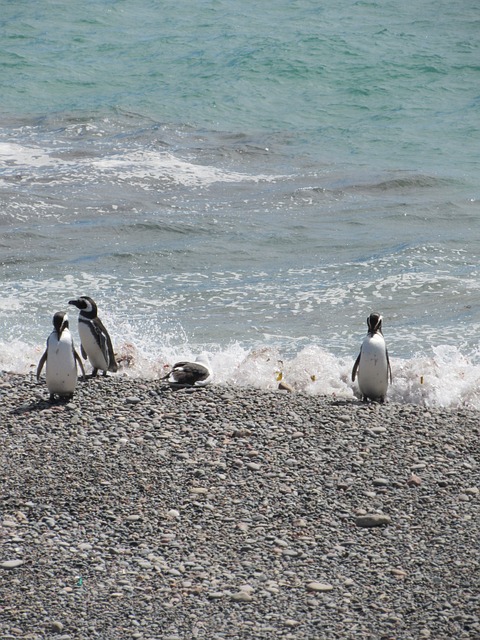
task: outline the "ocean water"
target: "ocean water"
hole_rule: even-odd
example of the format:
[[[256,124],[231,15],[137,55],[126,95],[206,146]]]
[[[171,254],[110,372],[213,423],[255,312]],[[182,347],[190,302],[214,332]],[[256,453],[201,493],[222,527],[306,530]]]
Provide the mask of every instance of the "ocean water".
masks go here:
[[[0,69],[3,87],[0,120],[0,369],[19,372],[34,371],[50,330],[53,313],[67,308],[68,300],[81,294],[94,297],[128,376],[155,378],[177,359],[208,352],[219,383],[275,388],[280,378],[304,392],[352,397],[351,369],[366,331],[366,318],[373,309],[381,312],[393,370],[392,400],[450,407],[480,406],[480,281],[479,277],[480,155],[480,5],[472,1],[341,1],[320,3],[304,0],[270,3],[227,0],[168,2],[132,0],[20,2],[4,3],[0,20]],[[75,309],[69,308],[71,327],[78,344]]]

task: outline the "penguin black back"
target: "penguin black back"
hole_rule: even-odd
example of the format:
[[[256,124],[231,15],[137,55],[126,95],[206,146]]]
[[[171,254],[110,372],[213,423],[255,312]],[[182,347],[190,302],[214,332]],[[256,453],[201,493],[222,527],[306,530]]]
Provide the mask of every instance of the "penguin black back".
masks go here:
[[[81,342],[81,350],[85,360],[87,356],[93,368],[92,375],[94,378],[99,370],[102,370],[106,376],[107,371],[116,372],[118,369],[115,358],[112,342],[109,333],[98,316],[97,306],[94,300],[87,296],[82,296],[74,300],[70,300],[69,304],[77,307],[80,311],[78,321],[78,326]]]

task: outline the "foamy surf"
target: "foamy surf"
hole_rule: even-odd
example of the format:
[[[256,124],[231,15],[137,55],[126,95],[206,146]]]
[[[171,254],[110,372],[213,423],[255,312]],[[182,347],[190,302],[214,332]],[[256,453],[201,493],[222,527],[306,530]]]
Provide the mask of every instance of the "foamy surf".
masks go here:
[[[195,359],[200,352],[207,353],[214,373],[214,384],[273,390],[279,388],[279,383],[286,383],[295,392],[349,399],[358,397],[357,385],[351,382],[351,370],[355,359],[341,358],[316,346],[308,346],[292,357],[285,357],[278,348],[267,346],[248,347],[236,342],[226,347],[189,344],[186,340],[182,345],[166,342],[156,349],[146,345],[135,345],[129,340],[119,340],[116,345],[116,352],[120,370],[117,375],[150,380],[162,378],[176,361]],[[480,364],[473,358],[468,358],[453,346],[437,346],[432,348],[431,353],[409,359],[391,358],[393,381],[388,393],[388,401],[400,403],[408,403],[438,408],[459,408],[464,407],[480,409]],[[44,345],[30,345],[20,341],[9,343],[0,343],[0,369],[8,372],[26,374],[34,372],[43,351]]]
[[[168,151],[160,151],[149,149],[126,148],[113,153],[96,156],[92,154],[86,160],[79,157],[71,158],[59,149],[37,146],[29,146],[16,143],[0,143],[0,160],[3,165],[2,172],[3,179],[21,175],[23,179],[44,181],[47,175],[51,184],[60,182],[76,184],[80,183],[119,182],[129,181],[147,190],[152,189],[151,180],[161,183],[173,183],[187,187],[207,187],[215,183],[270,182],[283,177],[278,175],[258,174],[251,174],[223,169],[217,166],[199,163],[182,157]]]

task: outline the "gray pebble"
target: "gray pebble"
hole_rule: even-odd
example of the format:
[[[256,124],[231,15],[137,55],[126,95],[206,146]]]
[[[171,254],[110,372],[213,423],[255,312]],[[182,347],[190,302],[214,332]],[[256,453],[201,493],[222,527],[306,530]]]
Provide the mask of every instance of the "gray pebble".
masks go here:
[[[381,487],[382,486],[388,486],[390,483],[388,479],[386,478],[375,478],[372,480],[372,484],[375,486]]]
[[[327,583],[323,583],[314,581],[307,583],[307,590],[313,592],[327,592],[333,590],[333,586]]]
[[[13,569],[23,565],[25,561],[18,559],[12,559],[14,560],[9,560],[1,562],[0,563],[0,568],[9,569]]]
[[[391,523],[391,519],[389,516],[382,514],[365,514],[365,515],[356,516],[355,523],[358,527],[369,528],[383,526],[387,525]]]

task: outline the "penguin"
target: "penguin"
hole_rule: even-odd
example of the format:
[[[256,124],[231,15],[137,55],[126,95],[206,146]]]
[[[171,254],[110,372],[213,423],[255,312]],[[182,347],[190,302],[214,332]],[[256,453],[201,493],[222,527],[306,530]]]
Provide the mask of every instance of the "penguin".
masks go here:
[[[37,381],[46,362],[46,382],[50,395],[50,402],[54,401],[56,395],[63,398],[69,398],[73,397],[77,382],[78,375],[77,370],[77,362],[79,365],[85,380],[85,371],[80,357],[75,349],[73,340],[69,330],[68,315],[63,312],[56,312],[53,317],[53,323],[54,329],[47,340],[46,349],[39,362],[37,369]]]
[[[206,386],[212,382],[213,374],[208,358],[205,356],[201,355],[196,358],[195,362],[183,361],[176,363],[168,374],[160,379],[168,380],[171,385],[180,385],[200,387]]]
[[[97,306],[92,298],[86,296],[82,296],[75,300],[70,300],[69,304],[77,307],[80,311],[78,319],[78,329],[81,342],[81,352],[83,357],[89,360],[93,368],[92,377],[97,375],[98,370],[102,370],[106,376],[108,371],[115,373],[118,369],[111,340],[107,330],[97,315]]]
[[[358,372],[358,385],[364,401],[369,399],[383,403],[386,397],[389,379],[392,383],[392,375],[388,352],[382,331],[382,315],[374,311],[367,319],[368,331],[367,335],[363,341],[359,354],[354,364],[352,371],[352,381],[355,381]]]

